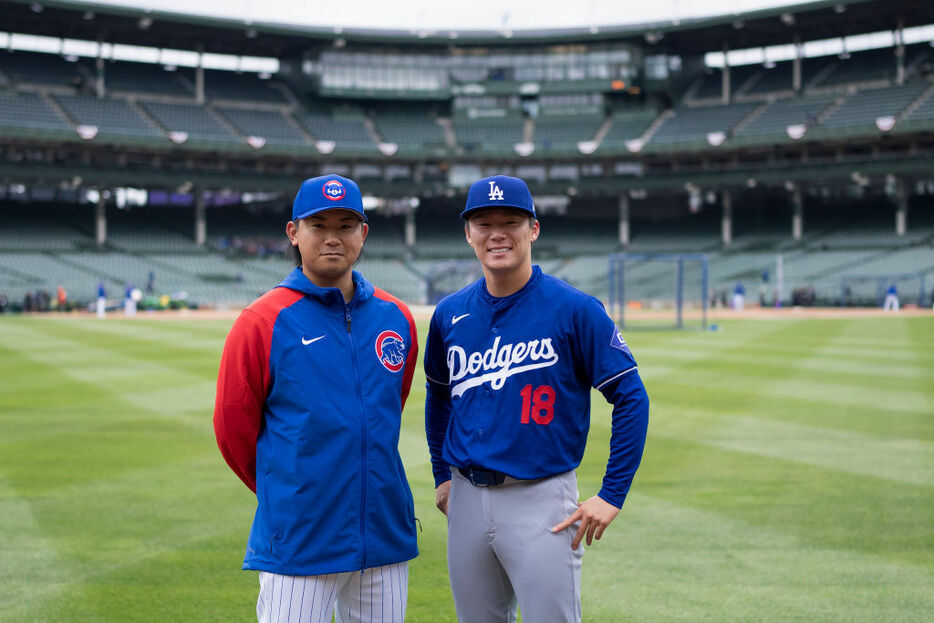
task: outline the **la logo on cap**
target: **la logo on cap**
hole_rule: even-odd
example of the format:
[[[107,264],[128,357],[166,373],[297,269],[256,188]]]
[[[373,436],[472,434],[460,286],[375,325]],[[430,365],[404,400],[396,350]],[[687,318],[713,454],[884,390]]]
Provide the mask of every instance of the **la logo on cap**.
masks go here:
[[[336,201],[344,198],[346,194],[346,189],[340,181],[336,180],[328,180],[322,187],[322,194],[328,199],[332,201]]]
[[[497,200],[502,201],[504,198],[504,194],[494,180],[489,182],[490,187],[489,198],[491,200]]]

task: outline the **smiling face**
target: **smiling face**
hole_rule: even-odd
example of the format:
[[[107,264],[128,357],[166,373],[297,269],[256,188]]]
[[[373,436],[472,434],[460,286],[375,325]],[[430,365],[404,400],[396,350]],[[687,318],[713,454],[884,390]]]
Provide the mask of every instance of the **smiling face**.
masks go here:
[[[288,222],[286,232],[292,245],[300,250],[302,261],[302,271],[311,282],[320,287],[342,287],[352,283],[352,268],[359,256],[368,232],[368,226],[353,212],[340,209],[329,209],[300,220]]]
[[[539,236],[539,222],[521,211],[501,208],[482,209],[470,215],[465,225],[466,240],[474,250],[488,278],[493,277],[500,279],[511,278],[524,278],[523,283],[531,276],[531,245]]]

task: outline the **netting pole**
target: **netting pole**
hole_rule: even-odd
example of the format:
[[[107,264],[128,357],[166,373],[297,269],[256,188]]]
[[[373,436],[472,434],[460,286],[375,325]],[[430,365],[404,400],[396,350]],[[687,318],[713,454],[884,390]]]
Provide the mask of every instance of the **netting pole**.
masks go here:
[[[702,270],[702,326],[703,330],[707,330],[708,326],[707,317],[709,300],[708,285],[708,262],[706,256],[702,256],[701,262]]]
[[[677,315],[676,326],[679,330],[683,328],[683,298],[684,276],[684,259],[680,256],[677,261],[677,270],[676,303]]]

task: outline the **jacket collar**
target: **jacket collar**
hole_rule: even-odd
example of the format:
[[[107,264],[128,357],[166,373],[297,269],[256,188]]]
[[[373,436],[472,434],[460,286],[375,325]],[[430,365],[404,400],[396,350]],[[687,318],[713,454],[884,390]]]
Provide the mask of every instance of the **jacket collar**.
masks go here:
[[[277,287],[283,287],[298,291],[318,299],[324,302],[330,297],[337,297],[343,302],[343,297],[339,289],[335,287],[322,288],[312,283],[303,273],[301,267],[297,267],[289,273]],[[352,271],[352,277],[355,288],[354,296],[351,303],[362,301],[373,295],[374,287],[357,271]]]

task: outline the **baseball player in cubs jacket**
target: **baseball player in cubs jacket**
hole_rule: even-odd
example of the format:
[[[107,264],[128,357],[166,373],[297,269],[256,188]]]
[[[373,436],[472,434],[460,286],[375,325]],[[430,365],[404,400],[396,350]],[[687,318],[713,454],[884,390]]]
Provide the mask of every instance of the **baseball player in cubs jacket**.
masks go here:
[[[413,500],[398,450],[402,409],[409,391],[417,355],[417,336],[413,318],[405,305],[352,270],[368,232],[359,189],[354,182],[335,174],[306,180],[295,199],[287,234],[300,253],[301,266],[243,311],[229,333],[220,364],[214,422],[218,445],[229,466],[257,496],[257,508],[242,568],[259,571],[260,591],[257,608],[258,621],[329,623],[333,612],[339,622],[384,621],[402,623],[406,609],[408,562],[417,555]]]
[[[484,278],[440,301],[431,319],[424,360],[427,379],[426,428],[436,486],[437,505],[448,517],[448,567],[457,616],[462,623],[503,623],[515,621],[517,604],[527,623],[554,623],[581,620],[580,585],[582,542],[600,538],[623,504],[642,455],[648,422],[648,399],[631,352],[599,301],[546,274],[531,263],[531,247],[540,230],[530,192],[522,179],[497,175],[472,184],[464,212],[466,238],[482,265]],[[590,388],[597,388],[613,406],[609,462],[602,486],[597,494],[579,503],[575,472],[584,452],[590,421]]]

